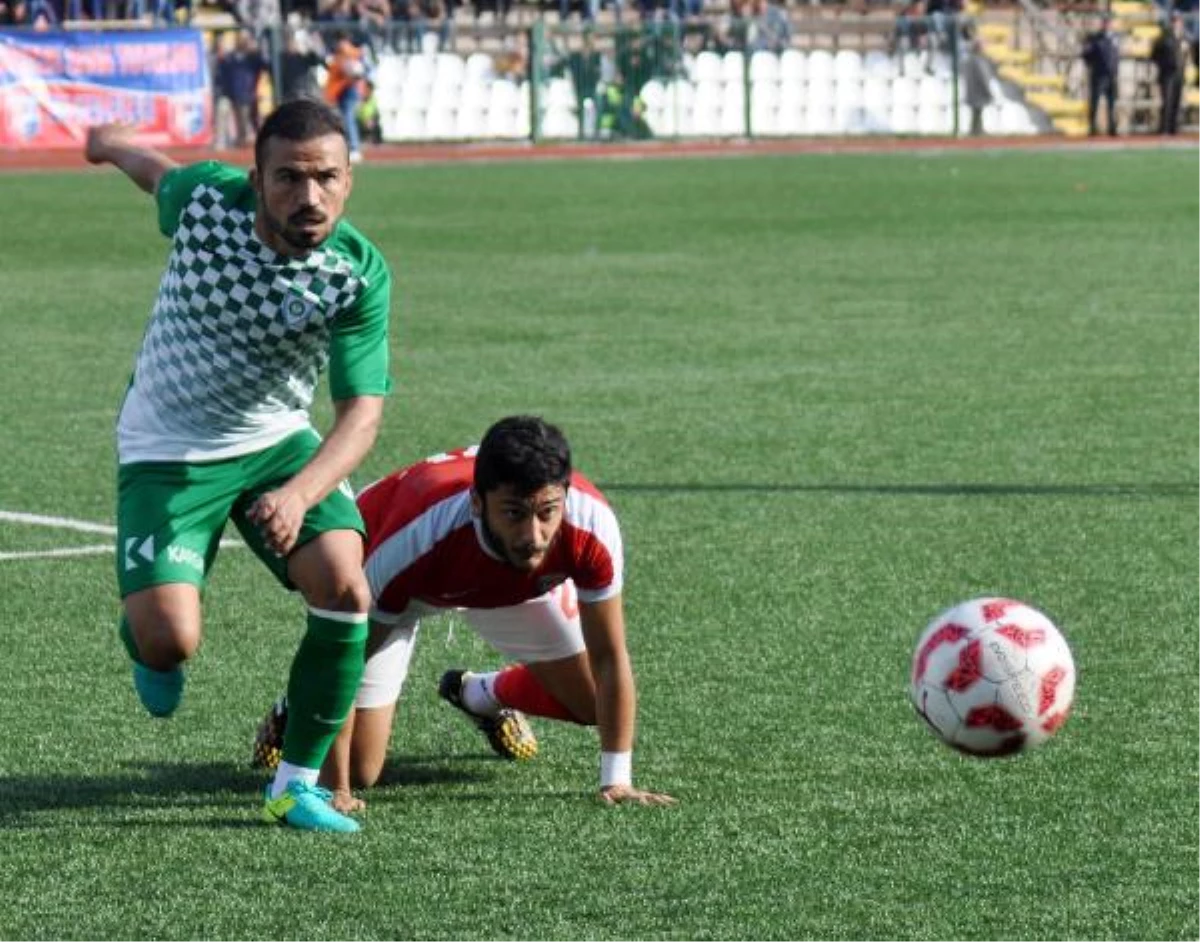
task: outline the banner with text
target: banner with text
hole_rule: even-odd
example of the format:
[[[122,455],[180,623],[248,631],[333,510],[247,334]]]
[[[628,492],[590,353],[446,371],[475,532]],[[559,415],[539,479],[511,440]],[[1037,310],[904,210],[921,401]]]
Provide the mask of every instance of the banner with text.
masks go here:
[[[30,32],[0,29],[0,149],[82,148],[88,127],[116,120],[136,127],[138,143],[154,146],[184,146],[208,144],[211,138],[212,110],[209,70],[201,32],[187,28],[141,32]]]

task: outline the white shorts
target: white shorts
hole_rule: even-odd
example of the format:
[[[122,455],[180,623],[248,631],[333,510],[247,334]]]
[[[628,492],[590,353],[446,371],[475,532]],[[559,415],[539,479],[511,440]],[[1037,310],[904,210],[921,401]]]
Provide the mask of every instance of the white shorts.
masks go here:
[[[578,613],[578,604],[574,584],[568,580],[548,593],[514,606],[491,609],[444,609],[413,601],[398,615],[373,611],[371,617],[377,623],[391,626],[391,631],[382,645],[368,660],[355,702],[356,707],[372,708],[390,705],[399,698],[407,674],[421,619],[451,611],[459,613],[472,629],[507,659],[525,663],[556,660],[573,656],[585,650]]]

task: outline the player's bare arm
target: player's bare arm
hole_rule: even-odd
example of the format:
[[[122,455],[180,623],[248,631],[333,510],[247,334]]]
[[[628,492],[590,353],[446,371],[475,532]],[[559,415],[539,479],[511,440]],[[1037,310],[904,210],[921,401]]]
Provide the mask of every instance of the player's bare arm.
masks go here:
[[[87,160],[94,164],[111,163],[127,175],[139,188],[152,195],[156,192],[159,181],[166,172],[179,166],[174,160],[156,149],[136,144],[134,140],[135,129],[127,125],[111,123],[91,127],[88,131],[84,153]]]
[[[625,640],[622,598],[618,596],[593,603],[580,603],[581,626],[596,686],[596,719],[602,752],[609,757],[628,757],[632,752],[636,719],[636,689]],[[640,790],[629,781],[618,781],[601,785],[600,799],[608,804],[631,803],[649,805],[669,805],[677,803],[670,795]]]
[[[325,497],[358,467],[373,445],[376,438],[383,410],[383,398],[378,396],[362,396],[335,402],[335,419],[332,427],[314,457],[299,473],[278,489],[263,494],[249,509],[247,517],[259,527],[269,547],[278,554],[285,555],[294,548],[305,514]]]

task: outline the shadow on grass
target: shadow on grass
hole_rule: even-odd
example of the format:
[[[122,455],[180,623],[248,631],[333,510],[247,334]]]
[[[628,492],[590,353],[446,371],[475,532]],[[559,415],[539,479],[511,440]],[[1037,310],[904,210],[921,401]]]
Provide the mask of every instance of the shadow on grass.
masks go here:
[[[272,774],[233,763],[180,762],[176,763],[126,763],[120,772],[108,774],[19,774],[0,777],[0,829],[34,829],[63,827],[62,820],[52,815],[56,812],[95,811],[94,824],[129,826],[181,826],[197,828],[232,828],[257,827],[260,797]],[[491,770],[484,768],[500,761],[490,754],[459,756],[396,756],[387,761],[379,785],[398,789],[391,797],[382,791],[376,797],[382,800],[401,798],[404,789],[447,785],[485,783],[492,779]]]
[[[1130,483],[1041,485],[1014,483],[917,483],[913,484],[761,483],[615,483],[598,484],[603,491],[634,493],[682,494],[687,493],[793,493],[937,497],[1071,497],[1094,498],[1126,497],[1145,498],[1195,498],[1200,492],[1200,482],[1134,484]]]

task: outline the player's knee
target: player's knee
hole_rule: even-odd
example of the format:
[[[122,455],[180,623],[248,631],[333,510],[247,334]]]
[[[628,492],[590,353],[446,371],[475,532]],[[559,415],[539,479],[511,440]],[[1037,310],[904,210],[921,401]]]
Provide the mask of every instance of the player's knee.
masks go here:
[[[157,632],[137,640],[140,658],[145,665],[156,670],[167,670],[191,658],[199,648],[199,636],[185,636],[164,632]]]
[[[182,621],[164,617],[130,618],[130,626],[140,661],[148,667],[157,670],[168,670],[193,657],[199,648],[200,640],[200,627],[198,622]]]
[[[342,612],[367,613],[370,607],[370,593],[368,585],[361,572],[354,573],[334,573],[320,584],[312,587],[305,593],[307,602],[311,606],[331,611]]]

